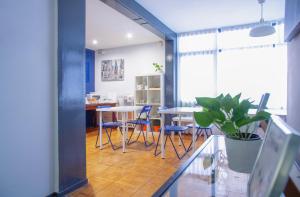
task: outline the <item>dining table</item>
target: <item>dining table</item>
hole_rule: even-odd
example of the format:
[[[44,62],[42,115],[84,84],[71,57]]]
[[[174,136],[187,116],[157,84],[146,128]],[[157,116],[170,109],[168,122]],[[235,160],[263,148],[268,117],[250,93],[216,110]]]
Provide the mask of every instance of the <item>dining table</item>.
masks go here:
[[[126,143],[128,132],[128,125],[126,124],[128,120],[128,113],[131,112],[137,112],[142,110],[143,106],[118,106],[114,107],[102,108],[97,108],[96,111],[99,112],[99,137],[100,135],[99,140],[100,140],[99,144],[100,144],[99,148],[102,149],[103,149],[102,129],[102,125],[103,121],[102,122],[103,112],[113,112],[120,113],[122,118],[122,134],[123,132],[122,139],[122,150],[124,154],[126,151]]]
[[[191,116],[192,118],[192,122],[193,126],[192,131],[192,150],[194,153],[195,149],[196,130],[196,125],[195,121],[194,112],[200,112],[204,109],[201,107],[176,107],[172,108],[163,108],[157,111],[161,116],[161,136],[160,140],[161,150],[161,156],[163,160],[165,157],[165,151],[164,147],[165,133],[164,129],[165,127],[165,115],[177,115],[179,118],[178,124],[181,125],[181,117],[184,115]]]

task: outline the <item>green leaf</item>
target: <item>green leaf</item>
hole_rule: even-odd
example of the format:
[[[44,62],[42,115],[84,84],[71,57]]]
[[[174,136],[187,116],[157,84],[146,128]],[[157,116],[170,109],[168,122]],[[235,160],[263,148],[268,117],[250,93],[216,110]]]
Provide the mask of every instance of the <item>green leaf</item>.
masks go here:
[[[233,100],[233,108],[234,108],[238,107],[239,103],[239,100],[241,96],[241,93],[237,94],[239,95],[234,96],[232,100]]]
[[[250,101],[247,99],[243,100],[240,104],[239,103],[238,110],[241,111],[241,113],[248,114],[248,112],[252,105]]]
[[[219,110],[220,108],[220,104],[218,100],[219,99],[214,98],[204,97],[197,97],[196,100],[198,105],[199,105],[205,108],[212,110]]]
[[[222,104],[222,108],[228,113],[230,112],[233,106],[233,101],[231,95],[227,94],[223,99]]]
[[[239,128],[240,127],[244,126],[253,122],[269,119],[270,115],[270,113],[263,111],[258,112],[255,116],[254,116],[250,118],[251,117],[244,118],[237,121],[236,120],[236,124]]]
[[[240,110],[240,108],[238,107],[234,109],[233,108],[233,113],[232,113],[233,115],[231,119],[231,120],[235,122],[246,117],[247,116],[248,116],[247,112],[245,115],[244,111]]]
[[[240,128],[241,127],[250,123],[254,121],[250,120],[252,119],[248,117],[243,117],[245,118],[242,118],[238,120],[235,122],[236,126]]]
[[[234,125],[233,122],[225,122],[225,123],[222,127],[221,125],[221,130],[225,133],[231,135],[237,132],[237,130]]]
[[[205,127],[209,126],[214,120],[214,116],[211,112],[207,111],[205,112],[194,112],[195,122],[196,120],[197,124],[202,126]]]
[[[220,120],[218,121],[224,122],[226,118],[223,112],[219,111],[210,111],[210,113],[212,113],[214,117],[215,120],[214,121]]]
[[[216,98],[220,103],[221,101],[224,97],[224,96],[225,95],[221,94],[217,97]]]
[[[254,122],[255,121],[265,120],[269,119],[271,114],[267,112],[263,111],[258,111],[260,112],[256,112],[258,113],[250,119]]]

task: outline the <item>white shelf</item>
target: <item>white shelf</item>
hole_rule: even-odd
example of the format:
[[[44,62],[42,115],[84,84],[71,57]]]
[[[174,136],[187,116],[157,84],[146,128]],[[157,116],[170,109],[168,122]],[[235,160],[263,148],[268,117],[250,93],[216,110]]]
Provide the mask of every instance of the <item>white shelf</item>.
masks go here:
[[[160,73],[158,74],[153,74],[138,76],[135,77],[135,105],[152,105],[152,108],[150,116],[152,116],[151,120],[160,120],[160,118],[159,114],[157,114],[158,109],[160,106],[164,106],[164,75]]]

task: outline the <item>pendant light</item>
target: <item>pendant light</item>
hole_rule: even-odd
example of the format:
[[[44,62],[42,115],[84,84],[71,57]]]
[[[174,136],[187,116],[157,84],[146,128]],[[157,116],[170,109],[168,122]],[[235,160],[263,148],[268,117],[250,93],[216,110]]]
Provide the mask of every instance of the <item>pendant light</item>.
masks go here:
[[[263,5],[265,2],[265,0],[258,0],[258,2],[261,6],[261,18],[259,24],[252,28],[250,31],[249,35],[252,37],[262,37],[270,35],[275,33],[275,28],[271,25],[264,22],[263,13]]]

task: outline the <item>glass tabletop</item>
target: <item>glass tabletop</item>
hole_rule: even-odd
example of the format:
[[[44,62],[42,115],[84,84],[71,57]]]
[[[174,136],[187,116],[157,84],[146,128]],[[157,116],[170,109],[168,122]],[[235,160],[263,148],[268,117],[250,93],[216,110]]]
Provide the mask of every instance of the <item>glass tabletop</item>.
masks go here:
[[[206,142],[187,162],[182,168],[178,170],[176,174],[171,177],[153,196],[177,197],[204,196],[210,196],[222,197],[233,196],[238,197],[247,196],[247,185],[250,174],[236,172],[228,168],[228,164],[225,146],[225,140],[224,136],[219,136],[215,135],[210,137]]]

